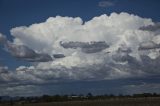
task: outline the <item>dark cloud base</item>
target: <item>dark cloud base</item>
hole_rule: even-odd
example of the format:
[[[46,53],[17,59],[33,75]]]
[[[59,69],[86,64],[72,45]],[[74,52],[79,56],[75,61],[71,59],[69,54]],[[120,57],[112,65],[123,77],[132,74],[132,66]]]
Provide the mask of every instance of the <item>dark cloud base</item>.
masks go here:
[[[62,95],[67,94],[86,94],[90,92],[91,93],[95,95],[111,94],[117,95],[122,94],[127,94],[144,93],[148,93],[148,92],[152,93],[157,92],[155,93],[160,93],[160,89],[159,88],[160,84],[160,80],[158,76],[157,77],[153,76],[154,77],[142,78],[130,78],[126,79],[110,80],[92,81],[74,81],[63,83],[48,84],[36,85],[23,85],[10,87],[6,89],[6,87],[1,86],[0,90],[5,92],[1,92],[0,96],[4,95],[19,96],[39,96],[45,94],[51,95],[62,94]],[[148,87],[145,89],[143,88]]]

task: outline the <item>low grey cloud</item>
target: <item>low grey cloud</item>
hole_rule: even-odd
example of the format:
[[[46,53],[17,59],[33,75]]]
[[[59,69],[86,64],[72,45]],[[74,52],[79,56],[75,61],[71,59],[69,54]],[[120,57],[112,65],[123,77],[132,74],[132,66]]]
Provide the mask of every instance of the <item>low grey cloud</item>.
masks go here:
[[[153,31],[155,31],[160,30],[160,23],[158,23],[160,22],[156,23],[153,25],[151,25],[140,27],[140,30]]]
[[[5,44],[6,42],[6,37],[2,34],[0,32],[0,44]]]
[[[145,50],[156,49],[160,48],[160,45],[155,43],[151,41],[147,42],[143,42],[140,44],[138,49],[141,50]]]
[[[53,57],[56,58],[64,58],[66,56],[63,54],[54,54]]]
[[[152,25],[144,26],[143,26],[139,28],[140,30],[147,31],[154,32],[155,36],[156,35],[160,34],[160,22],[158,22]]]
[[[42,66],[29,66],[31,67],[21,66],[16,69],[17,70],[11,71],[4,67],[0,69],[2,72],[0,77],[1,81],[10,83],[9,82],[14,84],[15,80],[17,84],[45,84],[50,83],[65,82],[72,80],[77,81],[81,80],[86,81],[93,81],[97,80],[125,78],[136,77],[147,75],[149,76],[152,75],[156,75],[160,74],[159,69],[160,71],[160,66],[157,64],[160,64],[160,59],[150,59],[150,58],[146,56],[142,56],[141,58],[142,60],[141,61],[135,60],[137,59],[133,57],[128,55],[122,56],[121,57],[117,54],[118,56],[114,58],[113,56],[114,61],[108,63],[107,57],[105,60],[104,58],[103,64],[86,65],[85,67],[79,67],[77,66],[69,68],[65,67],[54,67],[47,66],[46,68]],[[122,62],[126,62],[123,65]],[[52,65],[52,63],[49,64]]]
[[[53,61],[52,57],[50,55],[46,54],[40,54],[36,53],[36,56],[33,58],[26,58],[25,60],[32,62],[44,62]]]
[[[7,66],[3,66],[2,65],[0,66],[0,82],[1,84],[5,84],[6,83],[6,85],[8,85],[8,82],[14,82],[15,80],[14,80],[12,72],[10,72]],[[6,82],[7,82],[7,83]]]
[[[7,67],[0,65],[0,74],[4,73],[8,73],[8,67]]]
[[[12,43],[6,39],[5,35],[4,35],[0,33],[0,43],[2,43],[4,45],[6,50],[10,53],[11,53],[11,55],[19,59],[28,60],[26,61],[35,62],[46,62],[51,61],[53,60],[51,56],[47,54],[43,53],[36,53],[35,51],[24,45],[17,45]]]
[[[130,60],[134,58],[132,57],[127,54],[117,54],[112,56],[113,60],[114,60],[118,62],[125,62]]]
[[[106,7],[110,7],[115,5],[113,2],[109,1],[100,1],[98,4],[99,7],[104,7],[102,8]]]
[[[37,53],[33,50],[24,45],[16,45],[9,42],[7,42],[6,47],[8,52],[12,54],[11,55],[19,59],[22,59],[33,62],[46,62],[54,60],[47,54],[39,53]]]
[[[153,59],[148,56],[142,55],[141,58],[142,62],[141,63],[141,68],[142,66],[141,70],[143,70],[147,73],[145,74],[152,75],[157,75],[155,74],[159,75],[160,73],[159,69],[160,71],[160,65],[159,67],[160,61],[160,56],[156,57],[158,58]]]
[[[67,49],[70,48],[74,49],[81,48],[82,52],[87,53],[94,53],[99,52],[109,47],[109,46],[106,42],[102,41],[97,41],[99,42],[93,41],[91,42],[60,42],[60,45],[65,48]]]
[[[52,68],[48,66],[48,67],[43,69],[38,66],[34,67],[34,66],[27,67],[25,66],[21,66],[16,69],[17,70],[9,71],[8,68],[4,68],[6,67],[0,68],[6,73],[0,73],[0,80],[1,84],[4,84],[8,89],[12,90],[12,89],[21,87],[22,85],[26,86],[31,85],[35,86],[42,85],[57,83],[61,82],[80,81],[92,81],[113,79],[126,78],[134,78],[142,76],[158,75],[160,72],[159,73],[160,67],[157,65],[160,64],[160,59],[153,60],[148,57],[145,56],[140,58],[143,60],[140,62],[133,57],[128,55],[125,55],[127,56],[121,58],[125,59],[113,60],[117,62],[110,62],[109,64],[107,59],[103,60],[103,64],[100,64],[88,65],[84,67],[73,67],[69,68],[65,67],[60,67],[62,68],[56,67]],[[120,62],[128,62],[124,64],[119,63]],[[18,95],[22,94],[22,92],[21,91]],[[22,90],[18,90],[19,91],[14,93],[17,93]],[[119,56],[115,59],[120,58]],[[0,94],[4,94],[2,93],[0,92]],[[2,89],[5,91],[7,90]],[[42,90],[38,91],[41,92]],[[24,89],[26,88],[21,89],[23,90]]]
[[[24,45],[17,45],[12,43],[6,39],[5,35],[4,35],[0,33],[0,43],[4,45],[6,50],[13,56],[19,59],[28,60],[26,61],[35,62],[46,62],[51,61],[53,60],[51,56],[47,54],[43,53],[36,53],[35,51]]]

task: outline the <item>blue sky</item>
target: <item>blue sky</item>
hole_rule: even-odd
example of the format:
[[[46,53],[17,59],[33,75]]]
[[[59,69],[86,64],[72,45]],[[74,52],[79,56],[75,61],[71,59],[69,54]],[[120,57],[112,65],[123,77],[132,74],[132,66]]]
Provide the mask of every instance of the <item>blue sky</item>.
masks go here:
[[[6,0],[1,0],[0,3],[0,11],[1,15],[0,20],[0,32],[7,35],[8,39],[12,40],[12,36],[10,34],[10,29],[14,27],[21,26],[26,26],[30,25],[34,23],[37,23],[45,21],[48,17],[53,17],[59,15],[61,16],[80,17],[84,20],[82,21],[87,21],[91,19],[96,16],[98,16],[104,14],[109,14],[113,12],[117,12],[118,13],[123,12],[127,12],[133,14],[139,15],[139,16],[147,18],[151,18],[156,22],[160,21],[159,17],[157,16],[160,16],[160,14],[158,10],[160,9],[159,5],[160,1],[158,0],[140,0],[142,1],[136,0],[120,0],[122,1],[116,0],[109,0],[114,4],[113,6],[105,7],[101,7],[97,4],[102,1],[100,0],[91,0],[93,1],[87,0],[71,0],[67,1],[61,0],[49,0],[45,1],[41,0],[13,0],[14,1]],[[1,52],[3,63],[9,65],[7,66],[11,66],[8,68],[15,68],[20,64],[29,64],[21,60],[20,62],[15,59],[7,54],[5,51],[5,54],[1,48]]]
[[[151,65],[150,69],[146,70],[145,68],[142,69],[143,75],[139,75],[139,71],[136,73],[129,72],[129,74],[138,74],[131,76],[127,74],[124,76],[120,74],[120,77],[112,78],[108,77],[102,78],[97,77],[106,72],[102,71],[96,71],[97,75],[98,76],[92,75],[96,78],[87,79],[92,76],[83,77],[81,79],[81,73],[77,80],[70,78],[67,82],[63,81],[66,77],[65,74],[57,78],[54,76],[44,76],[48,78],[37,79],[39,81],[44,80],[42,84],[34,80],[22,82],[23,76],[18,77],[15,71],[18,67],[23,66],[27,67],[28,71],[30,66],[36,67],[42,67],[40,62],[33,62],[28,61],[27,59],[19,58],[7,47],[11,47],[13,49],[12,43],[17,44],[19,43],[13,41],[16,39],[20,39],[23,43],[25,45],[24,50],[25,51],[29,50],[34,52],[34,55],[43,57],[43,59],[39,59],[40,58],[41,57],[35,57],[41,61],[45,59],[47,54],[47,59],[52,57],[51,53],[61,53],[65,55],[64,59],[71,56],[68,54],[73,52],[72,51],[68,51],[56,49],[51,50],[42,44],[47,49],[41,48],[47,51],[40,51],[39,48],[34,45],[39,45],[38,41],[34,40],[34,35],[32,39],[32,32],[35,30],[29,26],[33,24],[45,23],[48,18],[51,17],[61,16],[62,17],[80,17],[83,21],[82,26],[86,21],[91,21],[93,17],[98,17],[106,13],[108,16],[114,12],[117,14],[118,21],[127,20],[127,17],[132,17],[132,15],[140,17],[144,20],[142,23],[146,23],[148,26],[153,23],[159,22],[160,10],[159,6],[160,2],[159,0],[0,0],[0,33],[7,37],[7,39],[12,44],[6,44],[9,46],[0,45],[0,64],[3,68],[0,68],[0,70],[4,70],[4,66],[8,67],[7,71],[15,74],[12,78],[8,79],[12,81],[5,82],[3,75],[0,76],[4,80],[0,81],[1,87],[2,92],[0,92],[0,95],[7,95],[7,93],[13,95],[32,95],[32,93],[30,92],[23,93],[23,87],[27,86],[29,89],[36,88],[37,94],[35,92],[35,95],[44,93],[53,94],[56,92],[64,94],[79,93],[83,93],[91,92],[95,94],[116,93],[114,94],[125,93],[130,93],[155,92],[160,93],[160,84],[159,80],[160,72],[156,70],[160,69],[157,65],[159,61],[157,58],[147,60],[148,58],[144,60],[143,65]],[[88,56],[89,60],[94,57],[84,47],[78,46],[82,51],[73,51],[78,54],[78,58],[83,60],[83,56]],[[138,67],[140,63],[134,63],[139,60],[133,59],[132,55],[129,55],[129,59],[125,60],[133,66],[129,69],[134,71],[140,69],[136,67]],[[11,89],[15,89],[17,92],[10,91],[5,91],[5,89],[9,87],[16,78],[20,80],[18,85],[13,86]],[[20,26],[25,26],[32,29],[30,33],[27,29],[25,33],[20,29],[19,32],[14,28],[23,28]],[[76,69],[88,74],[93,69],[87,66],[87,72],[80,68]],[[98,63],[94,63],[103,70],[108,70],[111,68],[102,67]],[[80,37],[79,45],[88,45],[84,43],[82,37]],[[27,34],[31,34],[31,38],[23,38],[23,33],[25,37]],[[102,41],[98,36],[93,38],[93,42],[96,38],[99,39],[95,42]],[[62,57],[62,63],[61,60],[56,60],[62,64],[66,64]],[[69,43],[65,43],[68,48],[63,47],[68,50],[73,47],[68,47]],[[57,17],[57,22],[62,22],[61,19]],[[157,49],[154,51],[159,51],[158,43],[156,46]],[[98,54],[97,51],[94,55],[98,56],[104,54]],[[121,19],[122,15],[126,16],[126,19]],[[140,25],[138,25],[138,21],[136,21],[136,17],[134,17],[136,22],[138,26],[144,27]],[[152,19],[152,22],[144,19],[148,18]],[[156,32],[151,32],[151,34],[156,35],[158,31]],[[126,12],[129,16],[125,14],[119,14],[122,12]],[[108,45],[110,46],[106,40],[104,45]],[[154,65],[147,61],[155,62]],[[95,61],[99,61],[99,58],[95,58]],[[43,92],[45,88],[49,92]],[[22,38],[18,38],[22,33]],[[41,64],[47,66],[45,62]],[[46,73],[51,70],[56,71],[51,68]],[[73,63],[76,62],[73,57]],[[68,64],[65,68],[68,70]],[[149,34],[145,30],[144,33]],[[137,88],[137,92],[133,90]],[[58,34],[61,30],[55,33]],[[157,69],[153,70],[155,66]],[[6,92],[6,94],[2,93],[4,91]],[[75,38],[72,39],[76,42]],[[107,62],[106,64],[112,64]],[[37,60],[31,60],[33,61],[37,61]],[[43,29],[40,30],[43,32]],[[139,19],[141,23],[141,19]],[[90,27],[94,26],[94,24]],[[114,77],[114,71],[113,74]],[[45,82],[46,80],[47,84]]]

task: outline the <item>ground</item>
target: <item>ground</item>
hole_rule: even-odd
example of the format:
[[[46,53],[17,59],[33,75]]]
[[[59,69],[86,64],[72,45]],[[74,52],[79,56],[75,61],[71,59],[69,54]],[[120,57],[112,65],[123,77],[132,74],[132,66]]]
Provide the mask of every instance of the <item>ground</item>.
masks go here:
[[[120,98],[120,99],[118,98],[102,100],[92,100],[78,101],[74,101],[62,102],[58,102],[42,103],[22,104],[13,104],[15,105],[7,104],[1,104],[0,106],[160,106],[160,97],[149,97],[147,98]]]

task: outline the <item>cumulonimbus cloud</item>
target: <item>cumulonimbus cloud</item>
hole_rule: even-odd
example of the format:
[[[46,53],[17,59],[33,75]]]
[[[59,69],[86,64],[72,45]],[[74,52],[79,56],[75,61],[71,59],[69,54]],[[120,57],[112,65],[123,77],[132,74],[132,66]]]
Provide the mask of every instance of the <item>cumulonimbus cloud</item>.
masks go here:
[[[158,39],[160,35],[155,35],[155,31],[148,31],[144,30],[145,27],[150,26],[154,26],[155,24],[151,19],[138,17],[139,16],[122,12],[121,14],[113,13],[109,16],[105,14],[94,18],[87,22],[83,22],[81,18],[77,17],[65,17],[57,16],[48,18],[45,22],[29,25],[31,26],[24,26],[16,27],[11,29],[11,34],[14,38],[12,43],[8,46],[9,51],[13,54],[13,56],[25,58],[28,60],[32,61],[31,56],[35,60],[40,62],[29,67],[25,66],[20,66],[14,71],[9,74],[8,78],[17,80],[21,83],[37,82],[38,83],[54,82],[72,80],[103,80],[121,78],[142,76],[149,75],[159,75],[160,66],[158,64],[160,61],[159,49],[160,39]],[[39,61],[45,59],[46,59],[47,56],[47,62]],[[50,57],[55,58],[52,61]],[[154,69],[155,65],[158,68]],[[18,45],[25,45],[23,46],[16,46]],[[23,54],[19,54],[20,51]],[[1,35],[0,39],[2,39]]]

